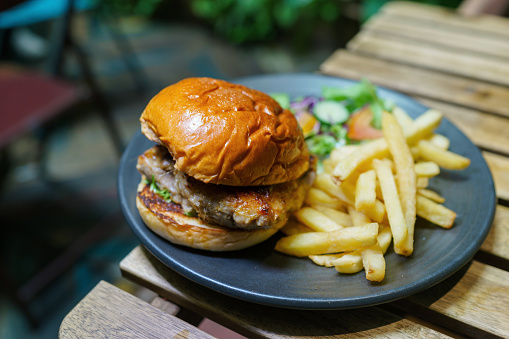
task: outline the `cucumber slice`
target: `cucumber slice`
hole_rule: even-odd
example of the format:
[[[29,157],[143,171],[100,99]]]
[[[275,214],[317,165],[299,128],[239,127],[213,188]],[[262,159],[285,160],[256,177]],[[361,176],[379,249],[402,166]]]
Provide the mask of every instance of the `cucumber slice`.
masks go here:
[[[314,108],[314,114],[318,120],[324,123],[330,124],[332,125],[341,124],[347,121],[349,117],[349,113],[347,109],[340,103],[335,101],[329,100],[325,100],[317,103]]]

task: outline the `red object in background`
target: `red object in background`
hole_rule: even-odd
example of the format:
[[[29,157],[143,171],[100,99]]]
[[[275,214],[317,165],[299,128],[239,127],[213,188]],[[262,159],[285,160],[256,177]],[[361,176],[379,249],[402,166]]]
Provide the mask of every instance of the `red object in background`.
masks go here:
[[[6,145],[8,142],[21,133],[31,131],[36,127],[52,119],[83,98],[84,93],[76,87],[69,83],[12,67],[2,66],[0,72],[0,148]]]
[[[384,136],[382,131],[371,126],[371,123],[373,115],[371,110],[368,106],[352,115],[348,123],[348,137],[352,140],[357,140],[357,141],[369,139],[374,139],[379,138]]]

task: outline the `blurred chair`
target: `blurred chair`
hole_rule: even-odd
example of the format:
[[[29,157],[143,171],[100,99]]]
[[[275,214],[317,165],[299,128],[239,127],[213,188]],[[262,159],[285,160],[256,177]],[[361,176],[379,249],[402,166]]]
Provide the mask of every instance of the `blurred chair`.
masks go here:
[[[0,32],[4,37],[10,29],[38,21],[55,18],[59,20],[51,40],[51,47],[45,72],[37,72],[28,69],[23,65],[0,64],[0,190],[10,167],[8,146],[15,138],[25,133],[33,133],[38,136],[38,162],[40,176],[45,177],[44,157],[46,142],[50,133],[61,125],[62,119],[72,114],[72,108],[82,104],[92,104],[95,112],[99,114],[119,156],[123,150],[123,142],[113,120],[110,108],[94,77],[85,53],[74,40],[71,30],[74,10],[74,0],[45,0],[19,1],[11,0],[8,6],[0,7],[0,28]],[[37,319],[30,311],[28,301],[72,263],[72,258],[65,258],[66,265],[50,265],[20,289],[16,289],[13,280],[0,262],[0,285],[7,290],[9,296],[15,304],[19,306],[33,326],[37,324]],[[71,51],[76,58],[84,81],[84,86],[69,82],[64,78],[63,67],[65,60]],[[72,250],[74,260],[82,254]],[[5,47],[4,43],[0,52],[0,61]],[[109,232],[103,224],[104,233]],[[95,243],[98,237],[91,238]],[[88,247],[82,244],[83,251]]]

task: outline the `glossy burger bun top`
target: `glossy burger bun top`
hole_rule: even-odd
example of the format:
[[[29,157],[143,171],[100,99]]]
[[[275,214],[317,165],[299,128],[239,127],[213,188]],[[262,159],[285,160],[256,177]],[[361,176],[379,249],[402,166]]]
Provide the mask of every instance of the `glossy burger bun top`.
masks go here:
[[[151,140],[166,146],[176,162],[175,168],[203,182],[208,183],[236,186],[270,185],[297,179],[309,169],[309,153],[301,130],[293,114],[288,110],[284,109],[267,94],[239,85],[220,80],[208,78],[188,78],[165,88],[149,102],[140,119],[143,133]]]

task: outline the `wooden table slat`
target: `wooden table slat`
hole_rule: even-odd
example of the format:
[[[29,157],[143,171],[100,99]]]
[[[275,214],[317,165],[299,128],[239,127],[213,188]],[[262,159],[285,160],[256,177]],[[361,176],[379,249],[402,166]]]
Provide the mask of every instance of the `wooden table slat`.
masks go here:
[[[177,274],[165,266],[140,246],[132,251],[120,264],[121,270],[124,276],[197,313],[250,338],[262,337],[267,338],[308,337],[322,337],[347,338],[366,337],[389,338],[413,338],[417,337],[440,338],[447,336],[432,329],[408,320],[376,307],[371,307],[367,313],[365,309],[320,312],[322,311],[292,310],[282,309],[249,303],[220,294],[190,281]]]
[[[378,36],[394,37],[407,42],[424,43],[440,46],[447,49],[454,49],[473,54],[506,59],[509,57],[509,37],[500,38],[498,35],[485,35],[466,34],[462,31],[444,29],[443,26],[399,16],[395,16],[384,13],[385,14],[378,14],[369,19],[363,27],[363,32],[371,32],[378,33]]]
[[[505,259],[505,260],[509,260],[509,208],[498,204],[493,224],[493,225],[486,239],[481,248],[485,251],[492,254]]]
[[[360,55],[344,50],[338,50],[321,65],[320,69],[323,73],[357,80],[365,77],[377,84],[408,94],[421,96],[447,102],[509,117],[509,88],[456,76],[418,68]]]
[[[481,55],[476,55],[450,49],[440,45],[428,44],[417,41],[406,41],[372,32],[365,31],[360,33],[348,43],[348,48],[356,52],[395,62],[414,66],[427,68],[438,71],[478,79],[484,81],[505,85],[509,85],[509,58],[505,59],[499,58],[488,57]]]
[[[483,155],[491,171],[495,184],[495,188],[498,198],[503,200],[507,202],[509,201],[509,158],[507,157],[487,152],[483,152]]]
[[[481,15],[474,17],[465,17],[460,15],[452,9],[406,1],[396,1],[388,3],[382,7],[381,12],[386,14],[397,15],[411,18],[415,20],[428,21],[435,25],[448,28],[454,28],[461,31],[465,34],[475,34],[509,36],[509,20],[504,18],[492,15]]]
[[[467,272],[457,284],[447,293],[436,301],[432,305],[428,306],[432,290],[411,296],[408,300],[423,304],[433,310],[457,320],[483,330],[494,335],[505,337],[509,336],[509,314],[506,307],[509,303],[509,272],[487,265],[473,261]]]
[[[152,306],[138,298],[102,280],[64,319],[59,330],[59,338],[170,338],[191,339],[214,338],[208,334],[191,325]]]

